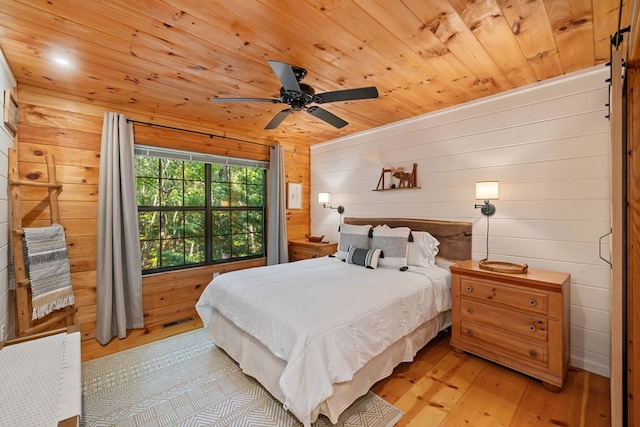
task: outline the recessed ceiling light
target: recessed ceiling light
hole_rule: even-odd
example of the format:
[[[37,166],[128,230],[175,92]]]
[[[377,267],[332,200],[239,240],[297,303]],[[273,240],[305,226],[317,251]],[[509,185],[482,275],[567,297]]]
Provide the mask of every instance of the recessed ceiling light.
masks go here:
[[[59,64],[66,66],[69,66],[70,64],[70,62],[63,58],[57,57],[53,59],[55,60],[54,61]]]

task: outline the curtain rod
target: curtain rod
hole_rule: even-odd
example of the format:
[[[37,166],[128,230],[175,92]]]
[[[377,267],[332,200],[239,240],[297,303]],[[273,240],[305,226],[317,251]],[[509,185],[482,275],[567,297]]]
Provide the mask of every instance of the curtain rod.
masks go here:
[[[258,145],[262,146],[266,146],[270,147],[272,145],[267,144],[230,137],[212,134],[204,132],[174,127],[152,123],[134,120],[132,119],[127,119],[128,122],[133,123],[140,124],[167,129],[197,134],[207,136],[211,138],[218,138],[230,140],[245,143]]]

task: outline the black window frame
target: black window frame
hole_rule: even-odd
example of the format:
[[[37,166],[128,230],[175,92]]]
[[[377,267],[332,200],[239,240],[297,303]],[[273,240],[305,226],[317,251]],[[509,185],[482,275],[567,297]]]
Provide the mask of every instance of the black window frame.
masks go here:
[[[204,232],[205,260],[201,262],[142,269],[142,274],[147,275],[175,271],[239,261],[264,258],[266,254],[266,192],[267,180],[266,167],[257,162],[235,159],[237,164],[213,155],[223,161],[208,161],[200,159],[191,159],[185,158],[185,153],[181,152],[174,158],[169,155],[142,154],[136,151],[135,157],[144,156],[156,159],[169,158],[183,162],[183,173],[182,182],[188,181],[184,175],[184,161],[204,163],[204,186],[205,206],[177,206],[161,206],[137,205],[139,222],[141,212],[180,212],[184,219],[184,214],[190,212],[204,212]],[[227,258],[213,259],[213,242],[214,236],[221,236],[213,232],[213,218],[215,212],[229,213],[230,228],[222,235],[233,236],[232,212],[244,212],[249,216],[251,212],[257,212],[262,216],[261,231],[261,253],[248,255],[233,256],[233,240],[230,245],[231,255]],[[240,167],[258,169],[262,169],[262,177],[261,206],[217,206],[212,201],[212,189],[215,183],[212,179],[212,168],[213,164],[234,167]],[[159,239],[158,258],[161,264],[163,241],[172,240],[162,238],[163,223],[161,214],[158,235]],[[246,187],[244,193],[247,197],[250,184],[249,182],[232,182],[230,176],[228,181],[229,187],[240,184]],[[185,243],[186,237],[183,223],[181,240]],[[162,185],[162,174],[158,171],[158,185]],[[141,245],[145,242],[140,235]],[[136,183],[139,177],[136,170]],[[246,233],[247,237],[253,233]]]

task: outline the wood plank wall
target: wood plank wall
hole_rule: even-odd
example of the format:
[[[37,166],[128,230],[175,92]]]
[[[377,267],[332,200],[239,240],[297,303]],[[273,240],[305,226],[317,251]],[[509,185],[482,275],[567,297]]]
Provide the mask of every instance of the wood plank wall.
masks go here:
[[[608,100],[607,67],[595,68],[505,93],[311,147],[312,193],[330,192],[332,205],[343,205],[347,216],[389,217],[396,216],[473,222],[473,260],[486,257],[488,220],[475,207],[475,181],[499,180],[499,200],[492,201],[498,210],[490,219],[489,240],[489,259],[526,264],[532,267],[571,273],[571,365],[608,377],[610,364],[610,270],[607,263],[599,259],[599,238],[610,230],[610,174]],[[417,162],[418,188],[387,191],[374,191],[383,167],[403,167],[408,171]],[[312,203],[312,232],[331,240],[338,238],[339,214]],[[605,238],[601,249],[608,254],[608,242]]]
[[[8,206],[9,201],[8,190],[8,149],[13,146],[14,136],[4,124],[4,120],[0,120],[0,207],[0,251],[0,341],[13,337],[14,323],[14,315],[12,294],[9,290],[9,281],[8,274],[10,246],[10,230]],[[17,84],[0,49],[0,52],[0,105],[3,111],[5,90],[15,90]]]
[[[60,98],[56,94],[27,86],[19,86],[19,131],[17,142],[19,153],[21,179],[47,181],[45,158],[47,153],[55,154],[58,179],[64,186],[60,198],[60,219],[65,229],[78,315],[83,340],[94,338],[96,314],[96,262],[99,162],[103,114],[108,111],[119,111],[118,107],[99,106]],[[197,317],[194,306],[205,285],[209,282],[214,272],[223,272],[263,265],[263,259],[190,269],[185,271],[151,275],[143,277],[143,303],[146,327],[177,320],[190,316]],[[261,160],[269,160],[269,147],[246,144],[142,125],[134,125],[134,131],[137,143]],[[303,210],[287,211],[288,238],[300,238],[309,232],[309,147],[281,142],[285,150],[285,180],[303,183]],[[23,197],[24,226],[37,226],[48,225],[49,212],[43,200],[45,196],[39,188],[24,190]],[[149,122],[153,120],[144,112],[133,112],[129,109],[126,114],[131,119]],[[183,128],[202,130],[195,122],[193,129],[184,124]]]

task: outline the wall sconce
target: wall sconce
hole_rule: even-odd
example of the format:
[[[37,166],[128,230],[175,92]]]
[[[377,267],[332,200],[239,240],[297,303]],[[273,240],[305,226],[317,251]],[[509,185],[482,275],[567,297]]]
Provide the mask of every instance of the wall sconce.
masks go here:
[[[475,204],[475,209],[480,208],[483,215],[490,216],[494,214],[496,210],[495,206],[488,201],[491,200],[495,200],[499,198],[499,181],[481,181],[476,183],[476,200],[484,200],[484,204]]]
[[[498,181],[481,181],[476,183],[476,200],[484,200],[484,204],[475,204],[475,209],[480,208],[482,214],[486,216],[487,220],[486,237],[486,255],[485,259],[480,261],[480,268],[485,268],[484,262],[488,261],[489,253],[489,217],[495,213],[496,207],[488,201],[498,199],[499,193],[499,185]]]
[[[325,208],[336,209],[340,214],[344,213],[344,208],[341,204],[337,207],[329,206],[326,205],[331,202],[330,201],[330,193],[319,193],[318,196],[318,202],[322,204],[324,209]]]

